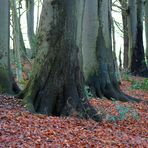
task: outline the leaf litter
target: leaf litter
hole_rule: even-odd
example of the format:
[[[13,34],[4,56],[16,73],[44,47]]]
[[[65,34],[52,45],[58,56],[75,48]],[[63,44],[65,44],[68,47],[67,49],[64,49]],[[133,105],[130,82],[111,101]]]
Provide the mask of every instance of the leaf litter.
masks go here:
[[[119,147],[123,148],[125,147],[144,148],[148,148],[148,105],[143,102],[139,103],[124,103],[119,101],[116,102],[105,99],[98,99],[94,98],[90,100],[90,103],[98,109],[102,113],[106,115],[119,116],[119,112],[117,110],[117,105],[124,106],[133,110],[137,113],[140,118],[136,119],[131,115],[129,115],[122,120],[118,120],[113,122],[109,121],[105,118],[102,122],[96,122],[92,120],[79,119],[74,116],[70,117],[59,117],[49,116],[38,114],[33,114],[27,111],[23,106],[20,100],[10,96],[1,95],[0,98],[0,148],[5,148],[9,147],[14,148],[46,148],[50,147],[57,148],[66,147],[77,148],[93,148],[112,147],[114,148]],[[144,99],[144,100],[148,100],[148,92],[139,89],[137,90],[130,90],[131,83],[122,79],[121,89],[126,93],[132,96],[136,97],[140,97]]]

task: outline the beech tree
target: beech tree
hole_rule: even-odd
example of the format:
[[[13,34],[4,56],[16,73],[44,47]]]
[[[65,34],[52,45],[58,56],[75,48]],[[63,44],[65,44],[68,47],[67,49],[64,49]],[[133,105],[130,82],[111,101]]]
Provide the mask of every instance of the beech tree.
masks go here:
[[[0,36],[0,93],[5,93],[9,94],[18,93],[20,90],[15,81],[13,77],[11,72],[10,61],[9,38],[9,29],[10,21],[9,23],[10,17],[10,12],[9,14],[10,8],[10,1],[8,0],[1,0],[0,3]]]
[[[21,58],[22,56],[21,52],[20,48],[21,50],[21,45],[23,45],[21,41],[24,39],[22,38],[21,40],[21,33],[20,33],[21,31],[19,18],[17,12],[17,7],[16,2],[15,0],[11,0],[11,6],[12,14],[13,30],[13,47],[15,52],[14,53],[16,54],[14,54],[16,66],[16,77],[19,83],[23,80],[22,73],[22,64],[21,60],[22,62]]]
[[[128,58],[129,48],[129,44],[128,29],[128,14],[129,16],[128,11],[128,1],[126,0],[120,0],[121,8],[122,16],[123,30],[123,34],[124,48],[124,54],[123,65],[124,69],[126,69],[127,71],[128,67],[128,60],[129,56]]]
[[[12,86],[11,84],[10,71],[10,67],[9,50],[9,7],[10,3],[9,5],[9,0],[0,0],[0,92],[3,93],[10,93],[11,91],[11,86]]]
[[[128,1],[129,5],[129,37],[130,45],[129,64],[130,72],[135,75],[144,76],[148,77],[148,70],[146,66],[144,51],[143,40],[143,21],[144,1],[142,0],[130,0]]]
[[[31,78],[25,90],[20,95],[29,110],[35,112],[52,115],[69,115],[76,111],[81,116],[86,118],[89,117],[98,121],[100,118],[95,109],[86,101],[84,93],[84,84],[89,86],[94,94],[99,97],[103,97],[104,96],[110,99],[112,98],[124,101],[140,101],[140,100],[130,97],[122,93],[119,88],[119,84],[116,78],[116,73],[113,58],[111,39],[111,29],[110,0],[72,0],[74,1],[66,0],[44,0],[39,27],[38,37],[37,41],[38,53],[34,63],[32,74]]]
[[[86,0],[85,6],[84,17],[84,22],[82,40],[82,44],[83,64],[83,68],[84,76],[86,84],[88,84],[93,93],[94,94],[98,97],[102,97],[104,96],[110,99],[114,98],[114,99],[118,100],[127,101],[140,101],[136,99],[129,96],[128,96],[121,91],[119,87],[119,83],[117,80],[117,78],[115,66],[113,59],[112,45],[111,40],[111,4],[109,0],[100,1],[94,0],[93,2],[88,0]]]
[[[64,1],[58,0],[51,1],[49,0],[45,0],[43,4],[40,23],[39,28],[39,32],[37,46],[39,51],[33,67],[33,71],[30,82],[22,94],[24,101],[29,109],[33,111],[45,114],[54,115],[66,115],[70,114],[74,111],[79,112],[79,115],[85,117],[85,118],[90,117],[98,121],[100,118],[95,110],[85,101],[83,91],[83,76],[79,64],[78,54],[79,50],[78,46],[76,45],[77,21],[76,22],[77,16],[76,12],[79,6],[78,1],[74,0],[75,1],[63,0]]]
[[[26,8],[27,12],[26,16],[27,18],[27,33],[29,41],[30,46],[33,54],[32,56],[34,57],[36,53],[34,52],[36,52],[35,41],[34,26],[34,7],[35,3],[34,5],[34,0],[26,0]]]
[[[146,41],[146,55],[147,65],[148,63],[148,1],[146,0],[145,1],[145,27]]]

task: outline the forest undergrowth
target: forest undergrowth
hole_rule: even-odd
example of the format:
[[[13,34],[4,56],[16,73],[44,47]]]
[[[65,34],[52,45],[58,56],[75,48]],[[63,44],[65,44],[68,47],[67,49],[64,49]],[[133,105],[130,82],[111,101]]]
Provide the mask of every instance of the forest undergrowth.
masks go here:
[[[28,148],[41,148],[52,147],[57,148],[61,147],[82,148],[88,147],[92,148],[113,147],[133,147],[146,148],[148,145],[148,106],[145,102],[137,103],[125,103],[118,101],[103,99],[99,99],[93,98],[89,101],[104,117],[102,122],[96,122],[92,120],[79,119],[74,115],[71,117],[56,117],[30,113],[26,110],[22,104],[22,101],[10,96],[1,95],[0,98],[0,148],[5,148],[9,147],[14,148],[21,148],[19,147]],[[144,100],[148,100],[148,90],[142,88],[143,82],[146,86],[147,84],[143,78],[137,77],[124,77],[121,83],[121,89],[126,93],[130,95]]]

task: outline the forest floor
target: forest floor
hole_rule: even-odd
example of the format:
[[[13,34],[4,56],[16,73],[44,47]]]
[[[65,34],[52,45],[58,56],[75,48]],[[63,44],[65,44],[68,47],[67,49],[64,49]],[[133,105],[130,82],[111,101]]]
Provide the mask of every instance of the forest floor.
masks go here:
[[[0,148],[5,148],[9,147],[14,148],[46,148],[50,147],[57,148],[69,147],[74,148],[101,148],[105,147],[107,148],[111,147],[114,148],[118,147],[125,148],[131,147],[136,148],[148,148],[148,106],[143,102],[139,103],[125,103],[118,101],[117,102],[104,99],[96,99],[94,98],[90,100],[90,103],[96,107],[101,113],[105,115],[103,121],[98,123],[94,121],[90,120],[79,119],[74,116],[72,117],[54,117],[37,114],[32,114],[27,111],[23,106],[20,100],[13,98],[13,97],[1,95],[0,98]],[[138,84],[144,79],[137,77],[126,77],[122,82],[121,87],[124,92],[132,96],[148,100],[148,91],[144,90],[142,86]]]

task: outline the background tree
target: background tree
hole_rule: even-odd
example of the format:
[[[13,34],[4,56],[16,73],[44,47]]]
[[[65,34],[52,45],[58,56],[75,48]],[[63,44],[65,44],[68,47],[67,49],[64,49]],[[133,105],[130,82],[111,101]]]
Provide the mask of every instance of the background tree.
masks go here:
[[[26,6],[27,14],[26,12],[27,20],[27,33],[29,41],[30,46],[33,54],[31,55],[34,57],[36,52],[35,41],[34,26],[34,7],[35,3],[34,5],[34,0],[26,0]]]
[[[128,11],[127,13],[128,7],[128,1],[126,0],[120,0],[121,8],[122,16],[123,30],[123,34],[124,48],[124,52],[123,65],[124,69],[126,69],[127,71],[128,67],[128,55],[129,51],[128,53],[129,48],[129,44],[128,31]]]
[[[148,76],[148,70],[146,66],[145,58],[144,54],[143,37],[143,19],[144,1],[142,0],[130,0],[128,1],[129,5],[129,33],[130,49],[129,60],[129,64],[130,72],[135,75],[144,76]]]
[[[119,67],[118,64],[117,54],[116,43],[116,39],[115,24],[115,20],[113,16],[113,10],[114,12],[113,7],[112,3],[113,4],[112,0],[110,1],[111,5],[111,34],[112,42],[113,60],[115,65],[116,77],[118,82],[120,83],[121,79],[120,74],[120,70],[123,68],[120,68],[120,59],[119,62]],[[121,64],[122,66],[122,63]]]
[[[21,13],[22,5],[22,0],[19,0],[18,3],[18,9],[16,6],[16,8],[18,11],[19,12],[15,11],[17,12],[16,19],[18,20],[19,26],[18,24],[19,29],[18,27],[20,42],[20,49],[22,54],[20,54],[24,57],[28,56],[27,55],[26,49],[23,36],[21,26],[21,18],[23,13]]]
[[[23,40],[20,35],[21,35],[20,21],[17,13],[17,7],[16,2],[15,0],[11,0],[11,6],[12,14],[13,30],[13,44],[14,54],[15,52],[14,56],[14,60],[16,65],[16,77],[19,84],[21,84],[22,79],[23,81],[22,72],[22,61],[21,56],[22,58],[21,47],[21,43],[22,43],[21,41]]]
[[[10,3],[9,5],[9,0],[1,0],[0,3],[0,92],[3,93],[8,93],[12,92],[12,86],[10,72],[10,67],[9,50],[9,9]]]
[[[146,41],[146,55],[147,65],[148,63],[148,1],[146,0],[145,1],[145,27]]]
[[[119,88],[119,84],[117,80],[115,66],[113,59],[112,45],[111,34],[111,5],[110,0],[97,1],[97,0],[92,1],[86,0],[84,14],[83,28],[82,41],[83,66],[84,77],[86,83],[90,88],[93,93],[94,94],[99,97],[103,97],[104,96],[110,99],[114,98],[115,99],[125,101],[140,101],[124,94],[123,93]]]

